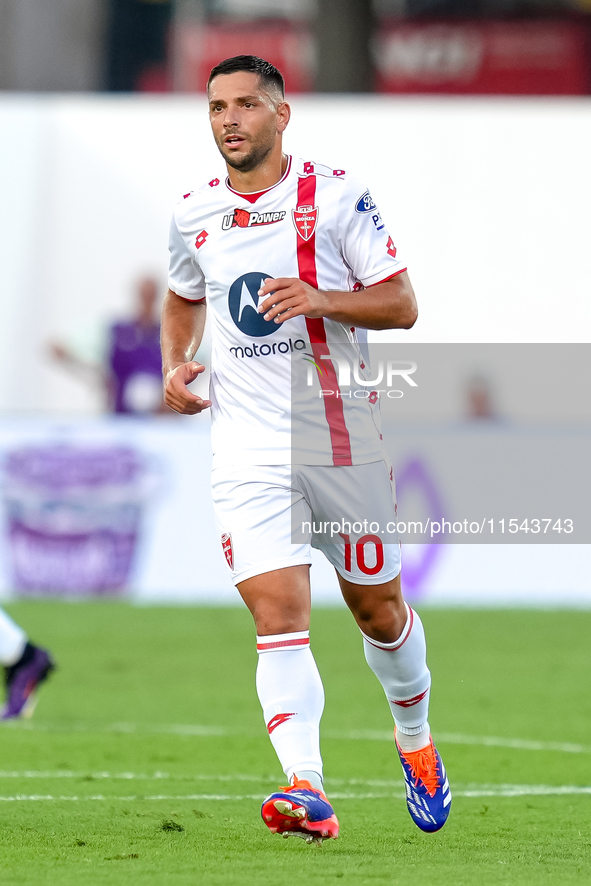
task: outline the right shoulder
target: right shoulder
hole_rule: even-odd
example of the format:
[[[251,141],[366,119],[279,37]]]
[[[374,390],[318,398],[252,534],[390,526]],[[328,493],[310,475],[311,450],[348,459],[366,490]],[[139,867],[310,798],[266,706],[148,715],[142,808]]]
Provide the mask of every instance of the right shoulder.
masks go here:
[[[177,218],[189,213],[190,214],[200,209],[206,209],[210,206],[218,201],[223,184],[222,179],[218,176],[214,176],[197,188],[184,193],[178,201],[175,207],[174,213]]]

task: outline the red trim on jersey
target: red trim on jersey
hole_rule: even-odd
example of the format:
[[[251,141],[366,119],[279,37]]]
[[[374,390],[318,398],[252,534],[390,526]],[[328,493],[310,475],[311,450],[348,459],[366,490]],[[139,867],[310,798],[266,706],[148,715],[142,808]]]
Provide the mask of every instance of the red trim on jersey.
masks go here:
[[[332,361],[321,359],[322,355],[329,355],[330,351],[327,342],[325,324],[322,318],[315,319],[305,318],[315,361],[325,369],[321,383],[325,389],[335,391],[334,395],[323,398],[326,417],[329,427],[334,465],[352,465],[350,438],[345,422],[343,402],[339,395],[340,390],[335,369]],[[316,255],[315,232],[305,241],[296,231],[298,267],[300,279],[317,289]],[[296,209],[301,206],[315,206],[316,177],[311,175],[306,177],[300,177],[298,181],[297,200]]]
[[[371,288],[374,286],[376,286],[395,278],[395,277],[404,272],[407,271],[407,268],[404,268],[391,275],[386,278],[368,286],[367,288]]]
[[[192,304],[197,304],[206,301],[206,297],[204,297],[197,299],[192,299],[175,292],[175,295],[183,300]],[[170,291],[174,292],[174,290]]]
[[[295,639],[266,643],[257,643],[257,650],[258,652],[291,647],[298,646],[309,646],[310,642],[309,638],[301,638],[299,639]]]
[[[279,185],[284,181],[290,172],[292,161],[292,157],[289,155],[287,167],[285,172],[278,182],[266,189],[256,192],[245,193],[239,192],[232,188],[229,182],[229,176],[226,180],[226,186],[231,192],[245,200],[251,204],[254,204],[260,197]]]

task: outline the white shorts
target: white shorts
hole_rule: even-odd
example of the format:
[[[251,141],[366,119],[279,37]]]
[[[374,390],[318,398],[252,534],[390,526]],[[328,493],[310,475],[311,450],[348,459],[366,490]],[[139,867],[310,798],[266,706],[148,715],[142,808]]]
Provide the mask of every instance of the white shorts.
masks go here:
[[[385,460],[368,464],[349,466],[322,466],[290,465],[218,467],[212,471],[212,491],[214,510],[225,558],[235,584],[259,574],[291,566],[311,563],[311,546],[320,549],[343,577],[357,584],[381,584],[394,578],[400,573],[400,544],[395,530],[396,512],[394,483],[390,466]]]

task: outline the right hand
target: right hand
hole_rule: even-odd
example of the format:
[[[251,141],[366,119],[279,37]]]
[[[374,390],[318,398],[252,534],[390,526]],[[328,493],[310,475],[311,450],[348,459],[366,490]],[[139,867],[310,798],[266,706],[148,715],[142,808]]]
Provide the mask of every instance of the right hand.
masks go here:
[[[192,415],[197,414],[211,406],[211,401],[205,400],[189,391],[187,385],[196,379],[199,374],[205,371],[205,366],[195,361],[179,364],[167,372],[164,379],[164,399],[166,404],[175,411],[182,414]]]

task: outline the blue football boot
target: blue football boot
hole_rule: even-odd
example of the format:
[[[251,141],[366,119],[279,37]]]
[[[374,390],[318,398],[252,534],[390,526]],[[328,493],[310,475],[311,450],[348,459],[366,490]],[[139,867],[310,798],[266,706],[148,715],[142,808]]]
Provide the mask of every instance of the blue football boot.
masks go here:
[[[435,832],[442,828],[446,821],[450,812],[452,795],[444,766],[431,738],[428,746],[415,752],[404,752],[396,742],[397,748],[404,774],[407,804],[410,815],[417,826],[425,832]]]
[[[267,797],[262,804],[261,813],[264,822],[272,833],[281,833],[284,837],[298,836],[310,843],[321,843],[325,839],[338,837],[339,824],[333,809],[326,797],[320,790],[313,788],[309,781],[294,779],[293,785],[283,788]]]

